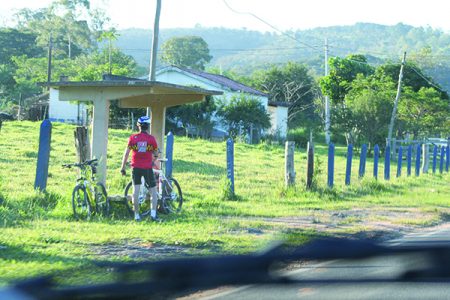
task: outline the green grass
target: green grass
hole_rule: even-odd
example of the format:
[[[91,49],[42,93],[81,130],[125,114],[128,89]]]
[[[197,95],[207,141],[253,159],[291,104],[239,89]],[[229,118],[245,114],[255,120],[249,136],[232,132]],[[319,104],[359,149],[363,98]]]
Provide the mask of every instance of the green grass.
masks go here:
[[[91,282],[112,279],[107,267],[98,267],[97,262],[119,262],[162,258],[161,254],[134,256],[132,251],[113,252],[116,246],[122,249],[156,249],[167,246],[176,247],[180,252],[172,251],[172,255],[207,255],[221,253],[245,253],[262,249],[277,239],[284,238],[289,243],[302,243],[317,235],[329,234],[309,228],[294,228],[287,222],[270,222],[275,219],[313,216],[315,224],[325,224],[331,220],[320,213],[360,209],[374,212],[369,219],[383,221],[390,218],[376,213],[381,210],[396,211],[417,211],[424,216],[403,217],[396,220],[397,224],[428,226],[448,218],[450,197],[449,173],[396,179],[392,166],[391,182],[371,179],[372,163],[369,158],[365,178],[361,180],[357,177],[358,161],[356,153],[353,165],[351,186],[344,186],[345,158],[345,147],[337,146],[335,186],[332,190],[326,187],[326,146],[316,144],[317,186],[314,191],[305,191],[306,159],[305,149],[297,149],[295,155],[296,187],[285,189],[284,184],[284,147],[264,144],[257,145],[235,144],[235,188],[237,196],[234,200],[224,200],[226,169],[226,143],[176,137],[174,151],[174,176],[181,184],[185,200],[182,213],[175,216],[165,216],[162,224],[146,222],[136,223],[124,217],[120,207],[115,207],[115,216],[109,219],[95,218],[89,222],[77,222],[72,218],[70,196],[77,175],[75,170],[61,169],[62,164],[76,161],[73,133],[74,126],[53,123],[49,176],[46,194],[33,191],[38,147],[39,123],[27,122],[5,122],[0,135],[0,284],[4,285],[22,278],[44,274],[59,274],[63,283]],[[122,154],[130,132],[119,130],[109,130],[107,188],[109,194],[121,194],[128,180],[119,173]],[[366,229],[361,223],[366,218],[351,214],[337,223],[344,228],[336,228],[335,234],[347,233],[352,234]],[[380,163],[379,175],[384,172]]]

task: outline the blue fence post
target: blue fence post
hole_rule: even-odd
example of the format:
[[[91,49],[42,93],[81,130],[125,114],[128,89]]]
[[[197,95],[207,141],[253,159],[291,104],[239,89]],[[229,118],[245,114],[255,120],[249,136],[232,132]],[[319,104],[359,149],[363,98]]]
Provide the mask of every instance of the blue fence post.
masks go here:
[[[447,163],[445,165],[445,171],[448,172],[448,168],[450,165],[450,145],[447,145]]]
[[[359,173],[359,177],[361,178],[364,176],[365,172],[366,161],[367,151],[367,145],[365,144],[363,144],[361,150],[360,158]]]
[[[173,163],[173,152],[174,140],[174,136],[171,131],[167,134],[166,145],[166,159],[167,159],[165,168],[165,172],[167,177],[170,178],[172,177]]]
[[[234,143],[233,141],[230,137],[227,141],[227,152],[227,177],[230,183],[230,188],[233,195],[234,195],[235,191],[234,184]]]
[[[334,179],[334,161],[335,147],[333,143],[331,143],[329,144],[328,153],[328,187],[332,188],[333,187]]]
[[[47,183],[49,162],[50,152],[51,136],[52,126],[51,122],[46,118],[41,124],[40,128],[39,145],[37,164],[36,171],[36,176],[35,180],[34,189],[38,189],[41,191],[45,191]]]
[[[385,164],[384,171],[384,179],[386,180],[390,180],[390,165],[391,159],[390,154],[390,146],[388,145],[385,150],[385,157],[384,166]]]
[[[401,145],[399,148],[397,163],[397,171],[396,176],[397,178],[401,176],[402,168],[403,153],[403,149]]]
[[[416,154],[416,158],[415,171],[415,175],[418,176],[420,175],[420,171],[421,157],[421,144],[419,144],[417,145]]]
[[[409,145],[407,151],[407,176],[411,176],[412,159],[412,145]]]
[[[442,146],[440,148],[440,155],[439,172],[442,173],[443,173],[444,168],[445,156],[445,148],[446,147]]]
[[[374,147],[374,162],[373,175],[375,179],[378,179],[378,167],[380,151],[379,146],[376,144]]]
[[[436,145],[434,145],[433,150],[433,154],[432,169],[432,173],[434,174],[436,173],[437,161],[438,146]]]
[[[346,170],[345,183],[346,185],[350,185],[351,179],[351,169],[352,163],[353,149],[353,145],[351,144],[348,145],[347,156]]]

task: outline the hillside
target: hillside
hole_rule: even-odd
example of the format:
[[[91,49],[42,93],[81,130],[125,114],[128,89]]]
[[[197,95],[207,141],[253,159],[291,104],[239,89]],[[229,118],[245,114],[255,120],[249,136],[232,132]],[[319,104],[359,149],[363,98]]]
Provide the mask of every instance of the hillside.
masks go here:
[[[208,43],[213,59],[209,66],[218,66],[225,70],[231,70],[241,75],[246,75],[271,63],[280,64],[289,61],[298,61],[304,63],[312,68],[314,74],[319,75],[323,74],[324,45],[327,38],[329,47],[329,56],[345,56],[352,53],[366,54],[370,63],[377,64],[387,61],[399,61],[404,51],[408,53],[407,60],[412,61],[422,68],[450,92],[450,79],[449,75],[450,63],[447,58],[450,54],[450,35],[441,31],[430,28],[408,26],[400,23],[394,26],[389,26],[366,23],[358,23],[352,26],[342,26],[326,27],[286,32],[285,34],[265,33],[243,29],[209,28],[199,26],[194,28],[162,29],[160,35],[160,45],[170,37],[192,35],[200,36]],[[134,57],[141,66],[148,66],[152,31],[132,28],[120,31],[120,36],[116,43],[124,52]]]

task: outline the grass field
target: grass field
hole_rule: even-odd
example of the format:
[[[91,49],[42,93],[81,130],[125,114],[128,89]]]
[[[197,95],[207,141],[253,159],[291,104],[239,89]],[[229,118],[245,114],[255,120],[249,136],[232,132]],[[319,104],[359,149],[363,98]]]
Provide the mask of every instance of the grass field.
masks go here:
[[[97,261],[116,262],[155,259],[169,256],[214,254],[219,253],[245,253],[261,249],[278,239],[286,239],[290,242],[300,244],[315,236],[323,234],[355,234],[373,229],[366,222],[388,222],[402,226],[428,226],[445,221],[450,213],[450,177],[448,173],[395,179],[395,168],[391,167],[391,181],[371,180],[372,164],[369,158],[365,179],[357,179],[358,161],[354,159],[351,186],[344,186],[345,158],[345,147],[337,145],[335,186],[332,190],[326,188],[326,145],[316,144],[317,186],[314,191],[305,191],[306,159],[305,149],[297,149],[295,154],[296,188],[284,188],[284,147],[265,144],[253,145],[235,144],[235,178],[236,200],[223,199],[226,182],[226,166],[225,143],[176,137],[174,149],[174,175],[182,186],[185,201],[182,213],[175,216],[163,216],[164,223],[158,224],[147,221],[136,223],[126,217],[122,207],[115,205],[113,217],[107,219],[95,218],[89,222],[77,222],[72,218],[70,198],[77,173],[60,168],[62,164],[76,161],[72,125],[53,123],[50,164],[47,193],[38,193],[33,190],[35,175],[40,123],[26,122],[5,122],[0,135],[0,284],[4,285],[26,277],[47,274],[59,274],[62,283],[74,283],[107,280],[110,276],[107,269],[97,266]],[[122,154],[130,132],[119,130],[109,130],[107,189],[109,194],[121,194],[128,179],[121,176],[119,172]],[[310,220],[310,226],[293,226],[297,219]],[[384,174],[381,163],[379,174]],[[320,230],[321,226],[328,230]]]

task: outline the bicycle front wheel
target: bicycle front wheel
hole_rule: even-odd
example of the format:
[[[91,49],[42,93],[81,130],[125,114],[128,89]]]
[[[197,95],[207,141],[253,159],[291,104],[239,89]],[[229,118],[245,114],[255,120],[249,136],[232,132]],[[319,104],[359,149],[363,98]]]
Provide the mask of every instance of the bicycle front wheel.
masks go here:
[[[89,220],[91,215],[92,209],[90,202],[89,202],[87,193],[85,188],[83,185],[79,185],[74,188],[72,195],[72,204],[74,216],[76,220]]]
[[[173,178],[169,178],[167,183],[167,181],[163,183],[163,203],[165,210],[169,213],[175,213],[180,211],[182,206],[183,200],[183,198],[181,188],[178,182]]]
[[[140,185],[140,189],[138,197],[139,207],[139,213],[143,216],[147,215],[150,213],[151,207],[151,200],[150,191],[147,189],[145,184],[144,183]],[[133,187],[132,182],[129,182],[125,189],[125,190],[124,194],[127,199],[131,199],[133,197],[128,197],[133,195]],[[127,203],[132,209],[134,212],[134,207],[132,201],[133,200],[127,200]]]
[[[105,186],[101,183],[97,183],[95,187],[95,197],[96,213],[103,216],[108,216],[110,211],[110,203],[107,194]]]

